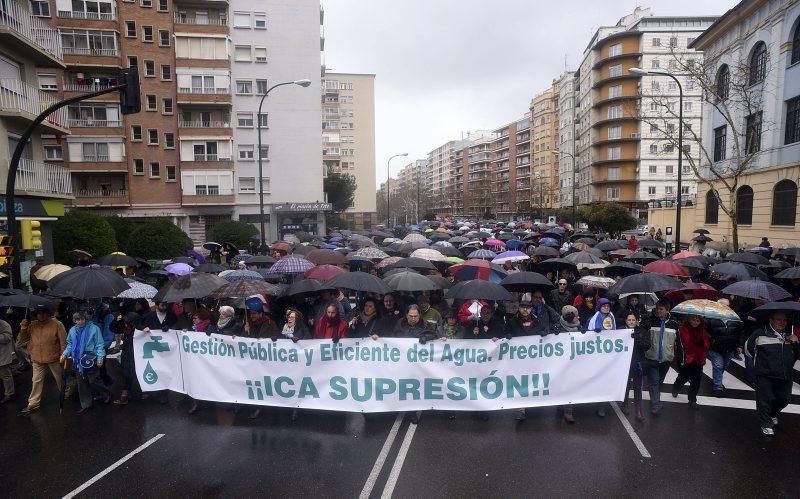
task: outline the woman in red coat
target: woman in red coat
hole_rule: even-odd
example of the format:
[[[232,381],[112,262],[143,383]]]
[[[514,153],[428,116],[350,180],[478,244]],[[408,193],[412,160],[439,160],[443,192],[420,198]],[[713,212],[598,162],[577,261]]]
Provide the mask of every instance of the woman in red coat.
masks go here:
[[[325,315],[315,324],[314,333],[314,339],[332,339],[337,342],[340,338],[346,338],[347,324],[340,316],[336,305],[331,304],[326,309]]]
[[[687,381],[689,382],[688,398],[690,407],[697,410],[697,396],[703,373],[703,366],[706,362],[706,356],[711,344],[710,336],[704,327],[702,318],[695,315],[689,315],[679,328],[678,340],[676,344],[676,359],[679,365],[678,377],[673,385],[672,396],[677,397],[680,390]]]

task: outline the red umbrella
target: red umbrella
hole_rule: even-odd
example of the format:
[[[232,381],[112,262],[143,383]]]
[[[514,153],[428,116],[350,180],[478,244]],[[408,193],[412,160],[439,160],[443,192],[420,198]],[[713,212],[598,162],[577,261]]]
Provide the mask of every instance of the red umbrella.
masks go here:
[[[325,264],[312,268],[305,273],[305,278],[314,279],[322,281],[327,281],[339,275],[346,273],[346,270],[340,267],[333,265]]]
[[[459,280],[463,281],[475,279],[499,283],[507,274],[496,266],[485,260],[479,259],[470,259],[461,264],[454,265],[449,268],[449,272]]]
[[[609,255],[617,256],[622,257],[626,257],[632,254],[633,252],[632,250],[626,249],[617,249],[619,250],[614,250],[609,252]]]
[[[689,299],[702,299],[715,300],[722,296],[720,292],[711,286],[703,283],[688,283],[681,289],[670,291],[664,295],[674,304],[676,304]]]
[[[685,277],[689,277],[690,275],[688,271],[683,267],[672,261],[668,260],[658,260],[645,265],[643,269],[646,272],[656,273],[668,276]]]
[[[699,253],[694,251],[690,251],[686,250],[678,253],[672,256],[672,260],[677,260],[685,258],[699,256],[703,256]]]
[[[500,240],[496,239],[487,239],[484,244],[484,246],[491,247],[500,247],[505,248],[507,244]]]

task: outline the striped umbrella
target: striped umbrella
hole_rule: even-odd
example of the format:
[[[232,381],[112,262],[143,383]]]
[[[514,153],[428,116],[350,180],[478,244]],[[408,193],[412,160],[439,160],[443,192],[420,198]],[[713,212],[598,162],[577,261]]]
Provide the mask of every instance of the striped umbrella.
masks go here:
[[[509,262],[516,262],[528,260],[531,258],[524,253],[520,251],[507,251],[497,255],[492,261],[492,263],[499,264],[503,264]]]
[[[671,310],[671,314],[694,315],[710,319],[716,319],[724,321],[741,321],[741,318],[730,308],[714,301],[702,299],[695,299],[681,302]]]
[[[305,273],[316,265],[305,259],[293,257],[284,257],[276,262],[267,272],[271,274],[284,274]]]
[[[433,249],[427,248],[419,249],[413,251],[409,256],[413,258],[418,258],[429,261],[434,262],[441,262],[445,261],[445,255],[438,251]]]
[[[507,275],[507,273],[485,260],[475,259],[470,259],[463,263],[450,267],[449,272],[460,281],[472,280],[480,280],[498,283]]]
[[[491,260],[495,258],[497,254],[490,250],[484,249],[480,249],[469,253],[468,258],[473,259],[487,259]]]

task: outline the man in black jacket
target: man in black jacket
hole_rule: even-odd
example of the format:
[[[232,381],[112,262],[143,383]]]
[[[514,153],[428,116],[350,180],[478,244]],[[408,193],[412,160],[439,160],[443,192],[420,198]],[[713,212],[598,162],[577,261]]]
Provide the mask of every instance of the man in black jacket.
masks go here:
[[[158,302],[156,305],[156,310],[148,313],[143,317],[142,324],[146,331],[151,330],[161,330],[165,331],[174,327],[177,322],[177,318],[174,313],[168,310],[168,303],[164,302]]]
[[[768,324],[754,332],[745,343],[746,354],[753,359],[756,378],[756,407],[762,432],[766,436],[774,436],[774,428],[778,423],[778,413],[788,405],[793,387],[792,373],[794,364],[800,357],[800,346],[797,336],[792,333],[786,312],[776,311],[770,314]]]
[[[552,290],[548,295],[547,304],[551,306],[554,310],[559,311],[566,305],[573,305],[574,297],[568,288],[568,282],[566,278],[560,277],[557,282],[557,288]]]

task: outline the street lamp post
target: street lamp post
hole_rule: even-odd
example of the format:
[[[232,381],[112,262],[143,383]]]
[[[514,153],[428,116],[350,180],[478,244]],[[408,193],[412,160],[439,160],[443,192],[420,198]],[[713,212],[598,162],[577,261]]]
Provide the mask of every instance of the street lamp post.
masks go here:
[[[263,174],[262,151],[262,107],[265,99],[270,92],[274,89],[281,86],[294,84],[303,87],[307,87],[311,85],[311,80],[306,79],[292,81],[276,84],[269,88],[263,95],[260,100],[257,117],[258,151],[259,190],[260,227],[260,246],[259,251],[263,253],[266,247],[265,234],[264,192],[263,191]]]
[[[647,70],[640,68],[632,68],[628,71],[633,74],[640,75],[656,74],[666,76],[675,81],[678,87],[679,93],[679,115],[678,148],[677,199],[676,207],[675,240],[674,251],[679,253],[681,242],[681,221],[682,199],[682,171],[683,143],[683,131],[684,127],[683,118],[683,93],[682,86],[678,78],[673,74],[666,72]]]
[[[552,150],[553,153],[557,155],[562,155],[569,156],[572,160],[572,222],[573,230],[576,230],[577,225],[576,214],[576,202],[575,198],[576,192],[576,160],[575,156],[571,153],[564,151],[556,150]]]
[[[387,229],[390,229],[391,222],[390,213],[390,164],[391,160],[397,157],[401,157],[408,156],[408,153],[401,153],[391,156],[387,161],[387,181],[386,185],[387,193]]]

